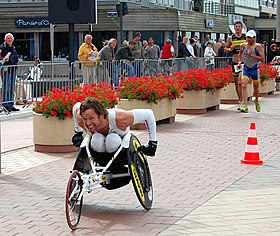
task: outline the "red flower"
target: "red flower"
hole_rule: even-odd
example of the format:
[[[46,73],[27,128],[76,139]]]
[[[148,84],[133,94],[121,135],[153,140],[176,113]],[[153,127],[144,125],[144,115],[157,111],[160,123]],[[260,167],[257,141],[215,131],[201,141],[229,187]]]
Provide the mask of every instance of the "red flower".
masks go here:
[[[208,91],[213,91],[217,89],[219,89],[229,84],[233,78],[232,76],[231,67],[227,67],[229,68],[215,69],[211,71],[210,71],[206,69],[190,69],[187,71],[182,71],[173,73],[173,78],[181,82],[182,84],[182,88],[185,90],[200,90],[205,89]]]
[[[165,98],[174,99],[181,97],[182,93],[182,86],[180,82],[168,76],[159,76],[151,77],[145,76],[139,77],[131,77],[125,80],[121,81],[117,91],[121,98],[141,100],[147,101],[148,103],[152,102],[156,103],[161,100]]]
[[[100,100],[107,108],[111,108],[115,106],[118,101],[118,97],[112,86],[110,84],[103,82],[100,83],[87,85],[86,83],[83,87],[78,86],[74,88],[74,91],[71,91],[71,87],[67,86],[60,89],[58,88],[54,88],[50,91],[42,96],[42,101],[38,101],[32,110],[37,113],[41,113],[42,115],[47,117],[52,116],[56,116],[60,119],[64,119],[67,117],[72,117],[72,108],[75,103],[83,101],[87,97],[94,97]]]
[[[260,69],[259,67],[260,73],[260,83],[263,84],[266,80],[273,79],[278,77],[278,70],[277,72],[276,68],[269,64],[260,64]]]

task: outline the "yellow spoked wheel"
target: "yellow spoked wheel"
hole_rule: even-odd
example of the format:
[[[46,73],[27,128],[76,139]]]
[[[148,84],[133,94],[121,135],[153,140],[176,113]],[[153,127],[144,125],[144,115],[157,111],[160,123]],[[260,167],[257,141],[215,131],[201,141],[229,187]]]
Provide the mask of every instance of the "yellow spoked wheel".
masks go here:
[[[137,136],[132,135],[130,141],[130,146],[128,150],[128,165],[131,176],[132,181],[136,195],[141,205],[147,210],[151,208],[153,200],[153,189],[151,175],[148,164],[147,157],[143,154],[140,152],[138,152],[137,148],[141,145],[139,141],[136,137]]]

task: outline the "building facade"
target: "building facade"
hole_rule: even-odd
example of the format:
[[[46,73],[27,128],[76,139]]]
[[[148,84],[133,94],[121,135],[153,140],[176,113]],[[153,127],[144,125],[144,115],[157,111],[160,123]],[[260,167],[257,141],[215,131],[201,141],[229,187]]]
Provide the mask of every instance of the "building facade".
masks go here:
[[[268,41],[275,37],[276,25],[275,14],[276,16],[276,0],[250,0],[246,1],[240,0],[126,0],[128,8],[128,14],[122,17],[123,21],[120,21],[120,17],[116,17],[116,6],[121,1],[113,0],[99,0],[97,10],[97,24],[75,24],[75,40],[74,53],[76,59],[79,45],[83,42],[83,38],[86,33],[93,34],[93,42],[100,50],[102,47],[102,40],[114,37],[118,39],[118,46],[121,45],[120,39],[124,39],[131,40],[136,32],[140,31],[142,35],[142,40],[150,37],[154,38],[156,44],[162,46],[166,38],[172,39],[173,43],[176,47],[180,38],[184,36],[191,37],[198,35],[201,42],[203,42],[206,34],[210,34],[214,41],[220,38],[225,39],[231,33],[229,25],[233,18],[240,19],[250,28],[256,29],[259,41]],[[5,33],[10,32],[14,34],[18,53],[21,59],[31,61],[36,56],[43,60],[51,60],[52,54],[56,61],[66,60],[69,50],[69,26],[66,24],[55,24],[53,28],[54,32],[54,37],[52,37],[50,23],[48,16],[48,0],[0,0],[0,19],[1,17],[0,38],[3,40]],[[123,34],[121,38],[121,31]]]

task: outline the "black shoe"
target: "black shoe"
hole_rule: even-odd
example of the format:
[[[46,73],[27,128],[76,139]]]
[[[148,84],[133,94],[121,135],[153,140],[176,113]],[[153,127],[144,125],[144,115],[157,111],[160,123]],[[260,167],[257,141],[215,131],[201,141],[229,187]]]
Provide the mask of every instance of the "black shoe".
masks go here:
[[[12,111],[19,111],[21,110],[14,107],[13,107],[9,110]]]
[[[6,107],[4,106],[3,108],[4,112],[11,112],[11,108]]]

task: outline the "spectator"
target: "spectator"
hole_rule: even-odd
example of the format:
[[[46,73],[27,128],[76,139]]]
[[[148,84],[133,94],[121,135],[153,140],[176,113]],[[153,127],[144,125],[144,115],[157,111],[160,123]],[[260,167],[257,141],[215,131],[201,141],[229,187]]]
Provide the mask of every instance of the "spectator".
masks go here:
[[[111,38],[108,42],[109,43],[100,50],[100,54],[101,60],[108,61],[107,68],[108,71],[109,69],[109,76],[110,76],[112,80],[111,82],[116,90],[117,86],[118,88],[119,80],[119,66],[117,61],[115,61],[115,49],[117,44],[117,40],[115,38]]]
[[[134,35],[134,39],[132,40],[134,43],[134,47],[132,49],[132,55],[136,60],[134,64],[135,64],[135,70],[137,75],[140,76],[143,74],[142,69],[143,69],[142,66],[143,60],[140,60],[144,58],[143,51],[144,50],[141,40],[140,42],[141,37],[141,33],[139,32],[138,32]]]
[[[204,41],[203,48],[205,49],[207,46],[209,41],[210,42],[212,43],[212,42],[211,38],[209,34],[207,34]]]
[[[226,46],[226,42],[224,41],[222,41],[222,45],[219,49],[218,51],[219,63],[219,68],[226,68],[228,65],[228,54],[224,51]]]
[[[137,32],[134,37],[133,41],[134,43],[134,47],[132,51],[132,56],[136,59],[142,59],[143,57],[143,47],[141,41],[140,42],[141,37],[141,33],[139,32]]]
[[[162,48],[161,60],[162,59],[163,59],[161,63],[162,71],[165,74],[170,75],[171,72],[172,74],[172,58],[174,55],[174,48],[170,39],[167,39],[165,44]]]
[[[209,34],[207,34],[204,41],[202,49],[202,55],[204,55],[204,51],[208,44],[208,42],[211,42],[212,45],[213,42]]]
[[[96,66],[99,60],[99,57],[98,50],[92,43],[92,36],[88,34],[84,37],[85,42],[80,46],[78,53],[78,58],[82,65],[83,78],[83,82],[87,84],[96,83],[97,81],[96,70]]]
[[[200,55],[200,45],[199,41],[198,36],[194,36],[195,43],[193,47],[194,51],[194,55],[197,57],[201,56]]]
[[[224,41],[222,41],[222,44],[218,51],[218,57],[227,57],[227,54],[224,50],[226,46],[226,42]]]
[[[16,66],[18,62],[18,56],[16,50],[16,49],[13,43],[14,41],[14,37],[11,33],[7,33],[4,38],[5,42],[1,45],[1,58],[3,58],[4,64],[3,62],[4,67],[2,79],[3,79],[3,86],[2,90],[3,94],[3,107],[8,111],[19,111],[19,109],[15,108],[14,105],[14,92],[15,88],[16,70]],[[5,69],[5,66],[9,66],[7,67]]]
[[[196,63],[195,62],[196,58],[194,57],[196,57],[194,53],[194,49],[195,41],[192,37],[189,41],[189,45],[188,43],[187,48],[190,53],[192,58],[191,58],[187,60],[188,68],[188,69],[190,68],[194,68]]]
[[[158,65],[158,60],[160,57],[160,48],[158,45],[154,44],[154,41],[152,37],[150,37],[148,41],[148,45],[145,49],[144,52],[144,56],[146,59],[150,59],[147,62],[148,74],[149,76],[153,76],[156,75],[159,70]]]
[[[187,46],[188,38],[185,36],[184,36],[182,41],[183,42],[179,43],[178,50],[178,56],[177,54],[178,62],[178,71],[180,71],[184,69],[186,69],[186,58],[190,57],[192,56],[188,49],[187,48],[186,44]]]
[[[134,48],[134,41],[130,41],[130,43],[129,43],[125,40],[124,40],[121,48],[118,49],[115,55],[115,59],[120,61],[121,60],[126,60],[122,62],[122,72],[127,71],[127,76],[131,77],[135,75],[135,71],[133,65],[131,64],[134,59],[134,57],[132,57],[132,48]]]
[[[143,40],[143,49],[144,49],[148,46],[148,42],[145,40]]]
[[[218,51],[219,49],[222,45],[222,41],[223,41],[221,37],[220,39],[219,37],[218,42],[214,43],[212,47],[214,51],[216,54],[217,55],[218,55]]]
[[[216,54],[213,49],[212,47],[212,43],[210,42],[208,42],[207,47],[205,49],[204,55],[206,66],[208,70],[212,70],[214,69],[215,61],[214,56],[215,58]]]

